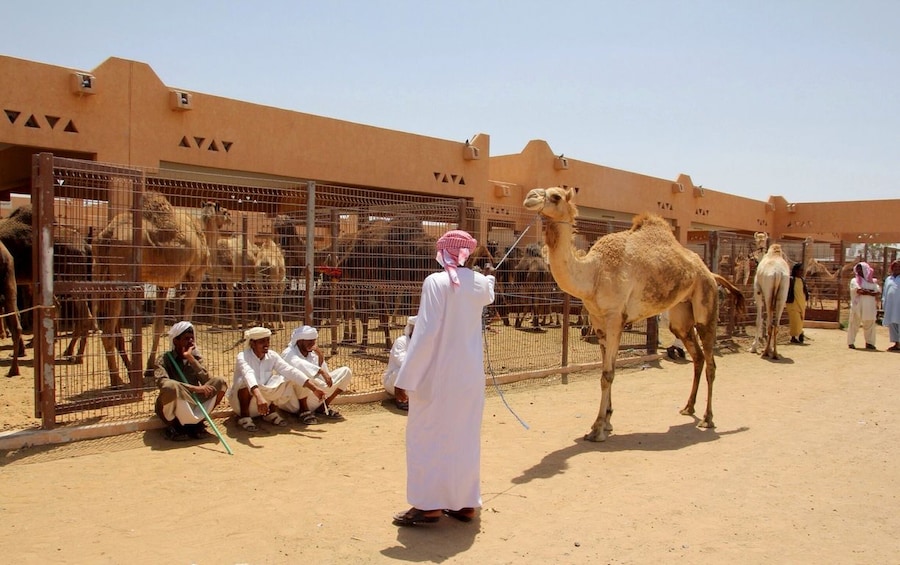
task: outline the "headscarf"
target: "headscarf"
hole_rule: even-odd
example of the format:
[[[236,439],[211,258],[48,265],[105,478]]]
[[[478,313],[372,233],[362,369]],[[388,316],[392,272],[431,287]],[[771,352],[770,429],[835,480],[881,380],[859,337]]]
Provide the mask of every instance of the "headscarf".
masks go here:
[[[437,250],[436,259],[439,263],[447,272],[453,286],[458,287],[460,283],[457,272],[457,268],[463,265],[471,253],[477,246],[477,241],[467,232],[460,230],[452,230],[447,232],[437,241],[436,246]]]
[[[180,321],[171,327],[168,333],[170,340],[173,340],[188,331],[193,331],[193,326],[190,322],[184,321]]]
[[[857,263],[861,267],[862,273],[862,277],[854,270],[856,281],[859,288],[863,288],[863,279],[865,279],[865,282],[874,283],[874,271],[868,263],[864,262]]]
[[[271,336],[272,332],[268,328],[262,327],[254,327],[245,331],[244,335],[246,339],[251,340],[257,340],[266,338]]]
[[[318,331],[313,327],[306,325],[293,329],[290,340],[290,344],[293,345],[299,340],[314,340],[318,338]]]
[[[409,316],[407,322],[407,323],[404,329],[404,335],[408,338],[410,337],[413,331],[417,318],[417,316]]]

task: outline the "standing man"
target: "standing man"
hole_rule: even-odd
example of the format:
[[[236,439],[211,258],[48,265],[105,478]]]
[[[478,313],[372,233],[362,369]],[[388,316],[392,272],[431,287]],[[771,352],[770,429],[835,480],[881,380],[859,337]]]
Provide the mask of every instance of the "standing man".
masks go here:
[[[889,328],[889,336],[893,344],[888,350],[895,352],[900,351],[900,261],[896,260],[890,264],[891,275],[885,280],[882,298],[882,305],[884,313],[882,324]]]
[[[234,381],[229,393],[229,401],[233,409],[237,412],[239,425],[247,431],[253,432],[259,430],[252,418],[256,415],[261,415],[265,421],[281,427],[286,426],[287,422],[278,414],[276,408],[280,408],[288,412],[297,414],[301,412],[300,399],[307,397],[307,390],[320,400],[325,394],[302,372],[290,365],[274,351],[269,351],[271,330],[264,327],[255,327],[245,331],[245,338],[250,341],[248,347],[237,355],[234,372]]]
[[[428,276],[423,284],[415,332],[395,385],[406,391],[409,399],[409,411],[406,436],[407,496],[411,509],[394,516],[393,523],[399,526],[414,526],[438,521],[442,513],[465,522],[470,522],[481,505],[480,478],[480,434],[483,414],[485,381],[481,326],[483,308],[493,302],[495,278],[490,275],[485,276],[462,266],[478,242],[465,231],[453,230],[444,234],[437,242],[437,260],[444,270]]]
[[[336,420],[344,420],[343,416],[330,406],[335,399],[348,388],[352,377],[352,370],[348,367],[340,367],[330,370],[322,352],[316,343],[318,336],[316,328],[306,325],[293,330],[290,340],[290,345],[281,353],[284,360],[297,369],[303,372],[310,379],[315,382],[317,388],[324,390],[325,398],[320,400],[311,395],[300,401],[306,405],[301,407],[300,417],[302,421],[316,420],[316,415]]]
[[[802,276],[803,272],[803,267],[802,263],[797,263],[792,266],[787,298],[785,307],[789,320],[790,343],[804,343],[805,337],[803,331],[803,324],[807,303],[809,299],[809,292]]]
[[[856,350],[855,341],[856,334],[861,324],[866,344],[865,348],[869,350],[875,350],[876,330],[875,323],[877,311],[876,300],[881,290],[874,278],[874,270],[865,262],[861,262],[854,266],[854,275],[849,284],[851,303],[847,331],[848,347]]]
[[[165,437],[173,441],[183,441],[191,438],[198,439],[208,435],[204,425],[205,416],[195,400],[200,400],[207,413],[212,412],[225,395],[227,384],[223,378],[210,376],[195,346],[194,328],[190,322],[182,321],[172,325],[168,335],[172,343],[171,352],[163,354],[157,359],[154,374],[159,393],[155,403],[155,410],[158,417],[166,424]]]

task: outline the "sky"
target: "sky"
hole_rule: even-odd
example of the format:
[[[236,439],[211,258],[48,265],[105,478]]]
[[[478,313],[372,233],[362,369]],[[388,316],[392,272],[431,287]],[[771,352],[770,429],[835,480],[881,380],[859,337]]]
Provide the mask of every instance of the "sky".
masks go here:
[[[389,0],[185,0],[181,2],[118,0],[9,0],[4,2],[0,54],[89,72],[111,56],[148,63],[167,86],[311,114],[460,142],[482,132],[491,136],[491,155],[519,154],[531,139],[542,139],[569,158],[666,179],[688,174],[696,186],[759,200],[778,194],[792,203],[900,198],[900,31],[900,3],[895,0],[616,0],[551,1]]]

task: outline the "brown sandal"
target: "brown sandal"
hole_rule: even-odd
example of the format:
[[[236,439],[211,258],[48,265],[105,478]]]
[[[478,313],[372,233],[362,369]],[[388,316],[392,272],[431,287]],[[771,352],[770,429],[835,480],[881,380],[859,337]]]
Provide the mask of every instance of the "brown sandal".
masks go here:
[[[393,518],[392,523],[397,526],[406,527],[414,527],[422,524],[435,523],[439,521],[441,515],[435,516],[428,516],[425,511],[413,507],[401,514],[396,514]]]
[[[466,507],[458,510],[452,510],[446,509],[442,512],[449,517],[453,518],[462,522],[467,523],[472,521],[475,515],[475,509],[470,507]]]

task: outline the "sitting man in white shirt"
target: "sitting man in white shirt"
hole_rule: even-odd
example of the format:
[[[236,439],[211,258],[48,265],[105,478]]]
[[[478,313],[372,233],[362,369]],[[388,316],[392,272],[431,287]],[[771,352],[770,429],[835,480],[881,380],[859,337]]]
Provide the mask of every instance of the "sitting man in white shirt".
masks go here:
[[[234,380],[228,395],[230,404],[239,417],[238,422],[244,430],[253,432],[259,430],[252,418],[261,415],[265,421],[278,426],[286,426],[287,422],[278,414],[276,408],[300,415],[307,411],[304,406],[313,398],[321,400],[326,395],[304,372],[297,369],[288,363],[274,351],[269,351],[271,331],[263,327],[255,327],[245,331],[245,338],[249,340],[249,346],[237,355],[234,372]]]
[[[293,330],[290,340],[290,345],[281,353],[284,360],[297,369],[303,372],[320,389],[324,390],[325,397],[307,398],[308,405],[306,414],[300,413],[301,420],[315,420],[316,416],[337,420],[344,420],[343,416],[337,411],[330,407],[334,400],[342,393],[346,391],[352,378],[352,370],[348,367],[338,367],[334,369],[329,368],[323,353],[316,343],[318,332],[314,327],[305,325]]]

